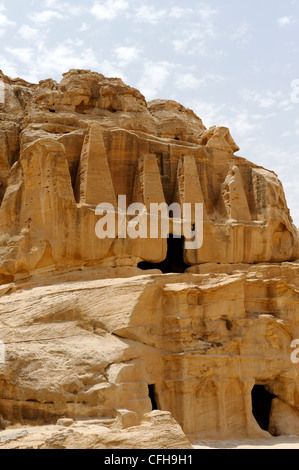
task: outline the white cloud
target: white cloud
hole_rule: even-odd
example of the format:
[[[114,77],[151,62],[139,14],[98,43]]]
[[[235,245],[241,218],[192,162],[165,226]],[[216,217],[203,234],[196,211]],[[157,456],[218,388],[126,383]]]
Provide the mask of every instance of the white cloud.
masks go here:
[[[283,98],[283,93],[280,91],[274,92],[267,90],[262,93],[253,90],[243,89],[240,92],[241,97],[246,101],[257,103],[258,107],[263,108],[269,108],[278,105],[279,101]]]
[[[158,94],[165,84],[170,74],[170,72],[174,65],[167,62],[162,62],[156,63],[150,62],[146,62],[144,65],[142,76],[137,85],[141,92],[146,98],[148,100],[150,100],[158,97]]]
[[[28,25],[25,24],[21,26],[19,30],[19,33],[23,39],[27,40],[34,39],[38,38],[39,34],[39,30]]]
[[[207,21],[215,15],[219,14],[219,10],[214,9],[205,4],[201,4],[198,11],[200,16],[203,21]]]
[[[78,16],[83,10],[82,6],[77,6],[72,3],[66,2],[62,2],[58,0],[45,0],[44,5],[47,8],[52,10],[54,9],[65,12],[68,16],[71,15]]]
[[[80,39],[72,39],[70,38],[64,41],[65,46],[66,45],[74,46],[78,46],[79,47],[84,46],[84,41],[83,41]]]
[[[178,19],[181,18],[188,16],[191,14],[192,14],[193,10],[188,8],[174,7],[172,7],[169,13],[169,15],[170,17]]]
[[[59,73],[72,68],[80,68],[78,69],[90,68],[91,63],[96,68],[98,64],[95,55],[92,49],[88,48],[83,48],[79,50],[71,44],[62,44],[53,49],[44,49],[42,53],[40,58],[37,59],[36,68],[41,68],[45,74],[51,74],[53,70]]]
[[[282,133],[281,136],[283,138],[285,138],[291,136],[291,132],[290,131],[286,131]]]
[[[48,48],[43,42],[39,43],[38,53],[33,49],[11,49],[10,54],[18,59],[26,63],[27,67],[27,72],[22,73],[22,77],[30,82],[37,82],[43,78],[52,77],[56,75],[61,75],[70,69],[92,69],[110,77],[120,77],[125,81],[126,77],[115,63],[106,59],[101,60],[97,58],[94,51],[90,48],[86,48],[81,40],[74,39],[68,39],[62,44],[53,48]]]
[[[233,118],[227,119],[226,123],[225,124],[230,130],[237,140],[244,137],[249,135],[259,127],[259,126],[251,122],[250,123],[250,118],[249,113],[245,110],[240,111],[242,112],[237,112]]]
[[[267,108],[271,107],[276,104],[276,100],[272,97],[264,97],[259,95],[255,95],[253,100],[256,102],[258,102],[258,106],[262,108]]]
[[[297,21],[294,17],[290,16],[285,16],[277,19],[277,21],[280,27],[283,27],[297,22]]]
[[[185,47],[187,46],[190,41],[190,39],[189,38],[186,38],[182,39],[177,39],[173,41],[173,44],[175,52],[179,53],[184,51]]]
[[[139,57],[140,51],[137,47],[131,46],[130,47],[126,46],[121,46],[114,48],[114,52],[119,62],[119,66],[125,66],[132,62],[133,61],[138,59]]]
[[[57,2],[58,4],[57,0],[45,0],[44,3],[45,7],[48,8],[57,7]]]
[[[52,10],[45,10],[43,11],[30,13],[28,16],[33,22],[43,24],[48,22],[52,20],[53,19],[62,19],[65,17],[64,16],[56,11]]]
[[[214,125],[228,127],[230,130],[233,137],[238,145],[240,145],[238,140],[251,139],[253,134],[261,126],[257,122],[252,121],[250,114],[247,109],[236,109],[235,107],[231,107],[224,104],[218,104],[208,101],[203,101],[195,99],[186,104],[188,107],[194,110],[197,115],[203,120],[204,125],[208,128]]]
[[[206,82],[204,78],[199,78],[195,76],[191,73],[185,73],[181,74],[177,74],[176,77],[175,82],[175,86],[180,89],[188,88],[195,89],[202,85]]]
[[[226,79],[225,78],[223,75],[222,75],[211,73],[210,73],[205,76],[207,82],[221,82]]]
[[[74,6],[70,4],[65,4],[65,10],[70,14],[74,16],[78,16],[81,15],[83,10],[81,6]]]
[[[138,21],[147,22],[152,24],[156,24],[158,21],[167,16],[167,10],[163,9],[157,10],[154,6],[150,5],[143,5],[137,8],[134,16]]]
[[[278,103],[278,107],[282,109],[284,111],[289,111],[293,109],[294,107],[290,100],[288,99],[284,99]]]
[[[121,78],[124,82],[128,81],[126,76],[118,66],[118,65],[113,62],[106,59],[105,59],[101,61],[100,61],[97,67],[100,73],[101,73],[107,77],[114,77]]]
[[[27,63],[31,63],[31,62],[33,58],[34,50],[30,48],[16,48],[6,47],[5,50],[11,55],[15,56],[18,60],[27,64]]]
[[[207,37],[208,39],[208,33],[206,38],[202,38],[201,34],[198,29],[198,31],[190,31],[189,35],[187,33],[185,38],[175,39],[173,42],[174,49],[176,53],[183,53],[189,55],[193,55],[195,54],[200,57],[210,57],[214,55],[221,55],[222,51],[218,49],[216,53],[211,51],[208,44]]]
[[[284,108],[290,105],[290,100],[286,99],[281,101],[278,103],[278,106]]]
[[[84,22],[83,22],[80,28],[79,29],[80,32],[84,32],[88,30],[88,24]]]
[[[73,68],[84,69],[91,69],[91,63],[94,70],[99,69],[99,63],[92,49],[83,47],[80,41],[71,39],[53,48],[49,48],[41,41],[38,45],[37,49],[31,48],[5,48],[9,53],[10,57],[14,57],[19,61],[24,62],[22,77],[30,82],[37,82],[43,78],[52,77],[56,75],[60,75],[66,71]],[[9,64],[11,70],[15,66]]]
[[[248,31],[248,26],[246,25],[242,25],[238,27],[234,32],[230,34],[230,38],[233,39],[238,39],[245,35]]]
[[[1,55],[0,58],[1,68],[4,74],[8,75],[10,77],[17,77],[18,75],[17,68],[11,58],[9,59],[3,55]]]
[[[1,13],[1,11],[5,11],[0,9],[0,26],[3,27],[10,26],[14,26],[16,23],[14,21],[10,21],[5,14]]]
[[[184,23],[188,26],[178,28],[175,32],[176,37],[172,41],[173,46],[176,53],[182,53],[190,55],[195,54],[202,57],[222,55],[222,51],[218,46],[211,51],[211,39],[215,39],[219,36],[219,32],[214,23],[214,16],[219,12],[204,5],[202,5],[198,12],[193,11],[192,13],[194,20]]]
[[[249,34],[249,26],[246,24],[244,24],[240,26],[230,35],[230,39],[234,40],[232,41],[237,41],[242,43],[243,44],[247,44],[251,38],[251,37]]]
[[[129,8],[129,3],[125,0],[108,0],[104,2],[95,2],[93,6],[90,11],[98,20],[113,20],[122,13]]]
[[[222,114],[225,107],[224,105],[218,105],[214,103],[206,101],[198,100],[195,99],[187,103],[187,107],[193,109],[196,114],[202,119],[206,127],[210,127],[214,125],[224,125],[221,121],[224,116]]]
[[[267,120],[273,117],[277,116],[277,113],[269,113],[267,114],[253,114],[251,115],[252,119],[257,120]]]
[[[264,67],[264,63],[263,65],[262,63],[257,61],[254,61],[250,64],[249,65],[248,70],[252,73],[254,74],[258,74],[263,71]]]

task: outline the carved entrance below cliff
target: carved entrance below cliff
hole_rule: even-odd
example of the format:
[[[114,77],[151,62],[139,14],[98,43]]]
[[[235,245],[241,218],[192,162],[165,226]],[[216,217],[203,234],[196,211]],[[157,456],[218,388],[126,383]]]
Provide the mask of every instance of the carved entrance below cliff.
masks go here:
[[[263,385],[255,385],[252,390],[251,394],[252,398],[252,412],[256,420],[259,425],[263,430],[268,431],[270,414],[271,409],[272,399],[277,397],[275,395],[267,391]]]
[[[151,401],[152,406],[152,410],[157,410],[158,408],[156,397],[156,393],[155,386],[154,384],[150,384],[149,386],[148,384],[148,394]]]
[[[139,268],[145,270],[156,269],[160,269],[163,274],[168,273],[184,273],[185,269],[189,267],[184,261],[183,251],[184,247],[184,237],[174,238],[172,234],[170,234],[167,240],[167,254],[166,259],[159,263],[141,262],[138,265]]]

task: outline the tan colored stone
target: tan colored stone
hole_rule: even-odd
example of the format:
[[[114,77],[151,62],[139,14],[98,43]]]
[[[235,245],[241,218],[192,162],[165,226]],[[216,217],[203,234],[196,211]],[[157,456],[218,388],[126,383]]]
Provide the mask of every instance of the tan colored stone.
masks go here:
[[[233,166],[227,176],[222,186],[222,190],[221,194],[226,214],[226,218],[230,219],[241,220],[252,220],[252,219],[241,176],[240,172],[237,166]]]
[[[77,203],[82,204],[97,205],[103,202],[106,202],[116,207],[116,200],[108,163],[106,151],[103,139],[101,126],[98,122],[90,123],[89,132],[84,141],[78,171],[75,192]]]
[[[117,409],[117,414],[115,426],[118,428],[122,429],[126,429],[131,427],[140,425],[140,420],[136,412],[124,409]]]
[[[234,141],[232,137],[228,128],[224,127],[220,127],[212,126],[207,130],[201,133],[200,138],[200,143],[207,146],[209,148],[213,148],[222,151],[232,153],[236,152],[240,149]]]
[[[269,389],[291,407],[297,408],[297,384],[298,366],[291,362],[290,338],[297,337],[299,331],[296,302],[299,279],[299,265],[289,264],[284,266],[263,266],[233,275],[207,275],[177,274],[142,276],[126,279],[57,283],[53,286],[32,288],[28,291],[12,293],[0,299],[1,332],[9,361],[0,367],[3,380],[1,390],[1,415],[13,422],[30,422],[33,415],[36,424],[50,422],[58,415],[79,419],[88,416],[95,418],[113,418],[118,409],[124,408],[137,414],[140,418],[151,410],[148,385],[154,384],[158,408],[170,411],[191,439],[212,438],[260,437],[265,434],[258,426],[251,413],[251,390],[255,383],[266,383]],[[24,372],[11,381],[20,367]]]
[[[56,424],[59,426],[68,427],[74,424],[75,421],[71,419],[67,418],[62,418],[58,420]]]
[[[91,71],[71,70],[63,76],[61,83],[46,79],[37,85],[0,75],[5,83],[8,101],[3,108],[0,133],[0,339],[5,345],[5,362],[0,364],[0,422],[24,426],[18,434],[7,428],[0,437],[4,448],[191,448],[189,440],[255,438],[270,437],[269,433],[298,432],[298,366],[291,361],[291,341],[299,337],[299,254],[298,231],[291,220],[282,185],[275,174],[234,154],[238,149],[228,129],[223,127],[206,128],[196,114],[173,101],[157,100],[147,103],[139,91],[126,85],[119,79],[110,79]],[[107,201],[115,207],[120,195],[126,196],[127,206],[133,202],[143,203],[148,211],[151,203],[203,203],[203,246],[197,250],[183,249],[179,254],[189,266],[185,273],[161,273],[160,268],[171,248],[166,239],[122,238],[117,229],[114,239],[99,239],[94,232],[99,218],[95,213],[95,205]],[[261,429],[253,415],[251,394],[255,385],[263,386],[274,395],[269,430]],[[153,268],[145,272],[137,266],[144,260]],[[128,227],[132,214],[124,221]]]
[[[206,206],[204,198],[202,191],[201,184],[199,180],[196,162],[194,156],[183,156],[178,163],[177,185],[175,192],[174,200],[179,203],[182,207],[184,203],[191,204],[199,203],[203,204],[203,220],[207,219],[207,215]],[[194,223],[194,208],[192,213],[191,211],[191,218]]]
[[[191,266],[203,263],[247,263],[292,261],[299,258],[298,233],[291,220],[282,187],[275,174],[234,155],[238,148],[226,127],[213,127],[206,130],[201,121],[193,112],[173,101],[155,100],[147,104],[140,92],[126,85],[119,79],[107,79],[102,75],[88,71],[70,70],[59,84],[52,80],[45,80],[34,86],[19,79],[13,80],[3,76],[9,94],[2,124],[3,150],[0,156],[0,201],[2,188],[3,203],[0,210],[3,222],[0,228],[1,271],[4,282],[26,272],[29,276],[39,269],[76,269],[87,264],[116,267],[122,264],[136,267],[139,261],[160,262],[166,255],[165,240],[158,239],[146,244],[144,240],[98,240],[93,229],[98,219],[94,214],[94,206],[104,200],[115,205],[118,195],[125,195],[129,204],[137,199],[147,203],[165,201],[169,204],[176,201],[204,202],[204,246],[197,250],[185,250],[184,257]],[[60,229],[54,237],[31,216],[33,212],[47,214],[49,200],[61,214]],[[51,167],[48,173],[51,180],[63,169],[67,199],[59,193],[50,195],[48,184],[41,169],[41,162]],[[29,171],[26,165],[29,150],[37,152],[48,152],[48,159],[30,158],[37,171]],[[40,188],[38,197],[26,199],[28,185]],[[29,229],[31,248],[22,240]],[[56,140],[61,144],[57,165],[53,166],[58,147]],[[48,220],[48,226],[59,217],[53,213]],[[30,255],[16,255],[20,245],[22,254],[26,250]],[[25,224],[30,220],[30,230]]]
[[[298,412],[292,407],[278,398],[273,398],[272,402],[269,426],[269,430],[273,436],[285,435],[299,435],[299,416]]]
[[[158,126],[157,132],[159,137],[185,142],[198,143],[200,134],[206,129],[201,120],[193,111],[172,100],[153,100],[148,103],[148,108],[150,113],[157,120]]]
[[[114,419],[110,422],[106,420],[96,420],[81,421],[77,422],[70,428],[62,430],[59,426],[52,425],[36,426],[29,426],[23,427],[20,431],[16,430],[8,430],[0,432],[0,449],[111,449],[192,449],[191,442],[187,439],[178,423],[174,420],[170,413],[156,412],[152,418],[150,413],[138,426],[134,426],[123,429],[115,427]]]

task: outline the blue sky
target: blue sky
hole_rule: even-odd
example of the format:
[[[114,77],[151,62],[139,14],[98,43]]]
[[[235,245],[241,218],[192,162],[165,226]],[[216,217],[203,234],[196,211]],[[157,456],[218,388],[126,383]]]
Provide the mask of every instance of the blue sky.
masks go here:
[[[173,99],[194,110],[208,127],[215,124],[229,127],[233,137],[241,149],[237,154],[276,172],[283,183],[294,223],[299,227],[299,185],[298,178],[299,156],[299,86],[297,96],[292,87],[293,80],[299,80],[299,0],[215,0],[203,2],[192,0],[100,0],[63,2],[55,0],[31,1],[0,0],[0,70],[12,77],[19,76],[33,82],[50,77],[60,81],[61,74],[72,68],[83,68],[122,78],[126,83],[139,89],[148,100],[156,98]]]

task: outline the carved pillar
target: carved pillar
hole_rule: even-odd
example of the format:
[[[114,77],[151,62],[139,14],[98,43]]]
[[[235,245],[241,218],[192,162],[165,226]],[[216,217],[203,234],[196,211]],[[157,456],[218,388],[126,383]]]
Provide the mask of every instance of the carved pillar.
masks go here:
[[[226,404],[226,395],[225,397],[227,386],[228,388],[229,383],[228,379],[220,379],[215,382],[217,392],[218,414],[218,429],[221,434],[221,436],[224,436],[227,432],[227,425]]]

